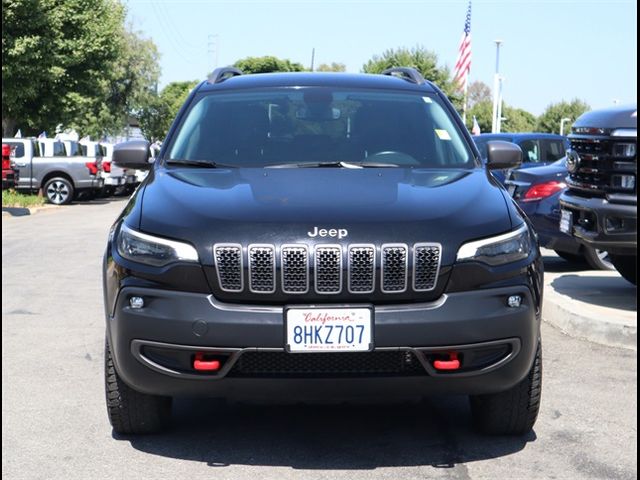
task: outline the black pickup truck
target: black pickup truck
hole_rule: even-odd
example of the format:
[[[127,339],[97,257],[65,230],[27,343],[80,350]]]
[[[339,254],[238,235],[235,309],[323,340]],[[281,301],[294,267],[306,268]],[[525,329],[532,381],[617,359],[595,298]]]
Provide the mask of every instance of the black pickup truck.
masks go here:
[[[107,329],[106,386],[109,419],[116,433],[142,433],[160,429],[168,419],[172,397],[196,395],[258,399],[273,395],[303,401],[361,398],[379,399],[404,392],[414,397],[438,393],[470,395],[473,417],[482,432],[508,434],[528,433],[536,420],[541,398],[540,318],[542,295],[542,264],[536,236],[528,220],[488,169],[516,168],[522,161],[522,150],[511,142],[488,142],[486,168],[458,114],[442,92],[413,69],[395,67],[381,75],[300,73],[243,75],[232,67],[218,70],[194,89],[177,117],[150,172],[111,229],[104,260],[104,294]],[[114,147],[113,161],[124,168],[150,169],[148,142],[129,142]]]
[[[560,230],[576,237],[587,246],[609,252],[612,262],[621,275],[635,285],[637,280],[637,105],[587,112],[577,119],[569,136],[571,147],[567,152],[568,188],[560,197],[561,211]]]

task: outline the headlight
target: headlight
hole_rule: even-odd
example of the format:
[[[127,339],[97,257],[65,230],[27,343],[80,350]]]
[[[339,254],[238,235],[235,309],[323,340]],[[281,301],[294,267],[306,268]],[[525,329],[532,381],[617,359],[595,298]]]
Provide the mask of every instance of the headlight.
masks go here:
[[[457,262],[472,261],[476,261],[485,263],[493,266],[500,265],[525,259],[529,256],[532,246],[529,230],[526,223],[516,230],[505,234],[463,244],[458,251],[457,258]]]
[[[182,261],[189,262],[198,262],[199,258],[197,252],[194,247],[188,244],[153,236],[134,231],[122,223],[117,239],[117,251],[123,257],[134,262],[155,266],[164,266],[174,262]]]

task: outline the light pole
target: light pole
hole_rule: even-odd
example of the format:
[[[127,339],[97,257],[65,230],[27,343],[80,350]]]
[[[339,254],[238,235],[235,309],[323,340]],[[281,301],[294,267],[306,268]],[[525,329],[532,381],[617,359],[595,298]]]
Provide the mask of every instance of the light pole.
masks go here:
[[[499,128],[498,107],[500,100],[500,90],[499,59],[499,55],[500,47],[503,41],[498,39],[499,40],[495,40],[496,46],[496,64],[494,77],[493,94],[492,124],[492,133],[499,133]]]
[[[562,118],[560,122],[560,135],[563,135],[564,130],[564,126],[565,122],[567,122],[571,121],[571,118]]]

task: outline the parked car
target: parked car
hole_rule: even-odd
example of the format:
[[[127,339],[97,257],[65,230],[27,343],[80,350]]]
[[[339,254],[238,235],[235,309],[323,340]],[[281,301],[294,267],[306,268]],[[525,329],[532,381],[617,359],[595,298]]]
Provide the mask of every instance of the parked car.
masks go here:
[[[527,215],[534,226],[539,238],[540,245],[554,250],[561,257],[573,263],[587,263],[592,269],[610,270],[614,268],[608,256],[608,252],[583,245],[570,235],[560,231],[559,225],[560,219],[560,208],[559,199],[561,194],[567,187],[565,180],[568,174],[565,157],[549,165],[523,169],[517,169],[510,172],[505,182],[508,191]]]
[[[486,168],[460,118],[444,94],[412,68],[392,68],[380,74],[283,73],[244,75],[235,68],[220,68],[193,90],[168,134],[158,159],[151,165],[149,144],[141,140],[115,145],[113,162],[123,167],[150,171],[110,230],[104,257],[103,278],[106,321],[105,380],[108,416],[115,433],[140,433],[158,430],[170,419],[172,396],[247,396],[254,399],[268,392],[292,398],[342,397],[347,392],[378,398],[403,391],[411,395],[470,394],[472,416],[482,432],[521,435],[531,430],[539,409],[541,390],[541,351],[540,332],[543,265],[531,223],[486,169],[516,168],[522,161],[522,150],[514,143],[488,142]]]
[[[103,175],[105,182],[105,195],[118,194],[130,195],[134,191],[137,181],[137,179],[134,171],[124,169],[116,165],[112,162],[114,144],[100,141],[99,146],[102,155]]]
[[[569,175],[567,179],[568,189],[560,196],[561,212],[560,227],[562,231],[574,237],[586,246],[608,250],[614,266],[624,278],[633,284],[637,284],[637,104],[587,112],[578,118],[572,126],[570,137],[571,147],[567,156]]]
[[[3,143],[2,146],[2,189],[6,189],[15,188],[17,181],[19,177],[19,173],[15,166],[15,162],[11,158],[11,145]]]
[[[63,141],[54,139],[16,138],[2,138],[2,144],[8,144],[12,148],[15,165],[19,172],[19,177],[16,188],[21,191],[32,193],[42,189],[45,197],[50,203],[62,205],[70,203],[77,193],[99,191],[102,187],[103,180],[99,176],[100,166],[86,161],[83,157],[68,157]]]
[[[501,133],[497,134],[482,134],[472,137],[478,148],[483,159],[486,159],[487,151],[486,146],[489,141],[501,140],[517,144],[523,150],[523,163],[519,168],[523,169],[541,166],[550,164],[564,157],[569,144],[567,137],[559,135],[543,133]],[[492,174],[503,183],[508,175],[508,171],[504,170],[492,171]]]

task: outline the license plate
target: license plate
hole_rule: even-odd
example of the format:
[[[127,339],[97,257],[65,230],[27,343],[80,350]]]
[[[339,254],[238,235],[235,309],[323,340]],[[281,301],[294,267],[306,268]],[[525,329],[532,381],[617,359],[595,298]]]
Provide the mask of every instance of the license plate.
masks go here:
[[[560,225],[560,231],[569,235],[572,235],[573,225],[573,213],[569,211],[565,210],[561,210]]]
[[[373,350],[372,331],[373,317],[371,308],[366,307],[346,308],[291,307],[285,311],[286,349],[290,352],[355,352],[369,351]]]

